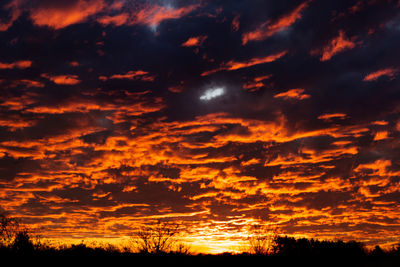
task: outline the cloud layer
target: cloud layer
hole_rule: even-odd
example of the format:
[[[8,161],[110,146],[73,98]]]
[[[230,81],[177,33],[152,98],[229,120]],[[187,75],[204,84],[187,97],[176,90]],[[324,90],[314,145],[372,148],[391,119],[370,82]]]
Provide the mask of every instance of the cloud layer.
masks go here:
[[[79,0],[69,1],[36,1],[10,0],[0,7],[0,143],[0,207],[40,230],[44,235],[56,239],[98,238],[103,240],[124,239],[142,225],[158,219],[179,221],[185,228],[184,237],[189,238],[199,250],[217,252],[232,249],[247,237],[248,227],[253,224],[275,224],[281,233],[308,237],[354,239],[373,244],[390,245],[399,241],[400,233],[400,145],[400,95],[398,78],[400,34],[399,2],[393,1],[258,1],[144,1]],[[215,88],[223,88],[223,93],[209,101],[200,100],[204,93]]]

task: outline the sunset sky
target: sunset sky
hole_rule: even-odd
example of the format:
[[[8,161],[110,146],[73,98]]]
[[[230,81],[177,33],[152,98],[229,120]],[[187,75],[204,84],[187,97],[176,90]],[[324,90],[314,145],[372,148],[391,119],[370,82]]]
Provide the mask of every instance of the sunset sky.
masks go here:
[[[140,227],[160,219],[179,223],[182,228],[181,238],[190,241],[197,251],[212,253],[233,250],[247,237],[250,225],[275,225],[280,233],[298,237],[352,240],[389,246],[400,240],[400,0],[279,0],[57,0],[3,0],[0,6],[0,208],[40,232],[42,236],[63,242],[98,240],[106,242],[124,242]]]

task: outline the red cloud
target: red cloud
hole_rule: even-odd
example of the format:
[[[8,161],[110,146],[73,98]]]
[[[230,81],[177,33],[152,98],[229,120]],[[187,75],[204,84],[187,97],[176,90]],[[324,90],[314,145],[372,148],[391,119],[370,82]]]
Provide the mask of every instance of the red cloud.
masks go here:
[[[5,10],[9,10],[11,14],[11,17],[9,21],[5,22],[0,22],[0,31],[4,31],[8,30],[9,26],[10,28],[14,22],[15,21],[17,20],[21,13],[21,11],[19,7],[20,4],[19,1],[15,0],[16,1],[12,1],[3,8]]]
[[[128,11],[112,16],[107,15],[102,17],[97,20],[100,24],[107,25],[112,24],[116,26],[127,25],[144,24],[150,26],[155,26],[159,25],[162,21],[170,19],[177,19],[187,15],[197,8],[200,5],[191,5],[178,8],[174,8],[157,5],[152,5],[148,4],[138,10],[131,12]]]
[[[102,10],[105,6],[103,0],[79,0],[68,6],[63,6],[61,7],[56,5],[37,8],[30,10],[30,17],[34,23],[39,26],[45,26],[56,29],[60,29],[68,26],[73,24],[80,23],[84,21],[90,16],[95,14]]]
[[[234,32],[235,30],[235,32],[239,30],[240,26],[240,20],[239,22],[240,15],[236,15],[232,21],[231,27]]]
[[[335,113],[331,114],[324,114],[319,116],[318,119],[325,120],[330,120],[334,118],[336,118],[343,119],[347,117],[347,115],[343,113]]]
[[[136,15],[135,22],[139,24],[146,24],[152,26],[160,24],[163,20],[172,19],[176,19],[185,16],[197,8],[200,5],[191,5],[183,7],[177,9],[160,6],[156,5],[151,7],[140,10]]]
[[[150,81],[154,81],[155,77],[147,74],[149,74],[149,73],[145,71],[139,70],[135,71],[128,71],[127,73],[123,74],[115,74],[108,77],[106,76],[100,76],[99,79],[103,81],[107,81],[109,79],[124,79],[135,80]]]
[[[329,60],[334,56],[339,53],[348,50],[353,49],[356,45],[355,41],[356,37],[349,39],[346,37],[343,31],[339,31],[339,35],[331,40],[330,43],[326,46],[319,50],[315,50],[311,51],[311,55],[317,54],[321,54],[321,58],[320,59],[321,61],[325,61]]]
[[[287,54],[287,51],[284,51],[264,57],[258,58],[253,58],[249,60],[240,62],[238,61],[233,61],[233,60],[226,63],[223,63],[219,68],[212,70],[203,72],[200,76],[206,76],[215,73],[219,71],[225,70],[229,71],[234,70],[245,68],[260,64],[268,63],[277,60]]]
[[[113,16],[104,16],[100,18],[97,20],[100,24],[107,25],[111,24],[115,26],[119,26],[123,25],[127,23],[129,19],[129,14],[125,13],[123,13]]]
[[[243,85],[243,89],[247,90],[245,91],[253,92],[258,91],[260,88],[265,86],[265,84],[263,81],[271,78],[274,75],[270,74],[272,75],[268,75],[260,76],[255,78],[251,81],[247,82]]]
[[[49,27],[58,30],[74,24],[84,22],[90,17],[104,11],[115,11],[122,10],[125,4],[121,1],[116,2],[106,9],[107,6],[104,0],[78,0],[60,3],[57,1],[51,2],[48,1],[43,4],[39,1],[38,5],[32,6],[20,0],[14,0],[3,8],[10,11],[12,18],[8,21],[0,24],[0,31],[5,31],[14,23],[22,13],[26,11],[35,25]],[[121,13],[112,15],[108,12],[96,20],[103,25],[112,24],[116,26],[127,25],[143,24],[151,26],[156,26],[165,20],[172,19],[176,19],[185,16],[197,8],[199,4],[190,5],[178,8],[173,8],[152,4],[145,4],[137,10],[132,11],[128,10]]]
[[[42,77],[46,78],[57,84],[62,85],[75,85],[81,82],[81,80],[79,80],[77,75],[59,75],[53,76],[46,74],[42,74]]]
[[[198,36],[196,37],[192,37],[187,40],[187,41],[182,44],[182,46],[186,47],[201,46],[203,43],[207,38],[207,36]]]
[[[398,73],[398,69],[392,68],[388,68],[384,69],[381,69],[377,71],[373,72],[369,74],[364,77],[363,81],[374,81],[378,80],[381,76],[386,76],[390,78],[390,79],[394,79],[397,73]]]
[[[377,132],[374,138],[374,141],[377,141],[387,139],[389,137],[389,133],[386,131],[380,131],[378,132]]]
[[[294,99],[303,100],[311,97],[309,96],[311,95],[304,94],[304,89],[299,88],[297,89],[293,89],[289,90],[286,92],[280,93],[275,95],[274,98],[282,98],[286,100],[290,99]]]
[[[18,61],[10,63],[4,63],[0,62],[0,69],[15,69],[13,68],[23,69],[31,67],[32,63],[32,61],[26,60],[22,61]]]
[[[28,88],[35,87],[39,88],[43,88],[45,85],[42,83],[37,81],[26,79],[21,79],[23,80],[19,80],[12,83],[11,87],[14,87],[22,85]]]
[[[265,39],[273,35],[278,32],[286,29],[296,22],[296,21],[302,17],[301,13],[308,5],[310,1],[306,1],[298,6],[293,11],[288,14],[286,14],[278,19],[277,21],[273,23],[269,20],[262,24],[259,28],[254,31],[249,32],[244,34],[242,38],[242,44],[244,45],[251,41],[260,41]]]

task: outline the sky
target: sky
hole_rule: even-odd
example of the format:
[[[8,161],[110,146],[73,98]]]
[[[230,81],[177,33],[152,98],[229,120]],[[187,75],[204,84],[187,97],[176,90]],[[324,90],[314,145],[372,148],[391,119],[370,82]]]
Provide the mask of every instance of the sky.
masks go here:
[[[389,246],[400,241],[400,0],[283,0],[279,1],[265,0],[164,0],[2,0],[0,6],[0,204],[2,211],[17,217],[46,237],[61,241],[74,240],[122,241],[127,239],[139,228],[158,220],[177,222],[181,227],[181,236],[202,252],[219,252],[231,250],[247,238],[251,225],[273,225],[279,233],[297,237],[356,240],[372,245]]]

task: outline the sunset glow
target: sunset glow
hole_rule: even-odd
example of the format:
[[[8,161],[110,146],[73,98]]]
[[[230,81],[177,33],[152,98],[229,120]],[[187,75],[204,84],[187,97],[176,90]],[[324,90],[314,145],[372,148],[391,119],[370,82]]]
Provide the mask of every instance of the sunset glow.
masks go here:
[[[380,245],[388,247],[400,241],[400,26],[400,4],[396,1],[330,1],[330,5],[313,0],[289,1],[155,1],[81,0],[38,1],[6,0],[0,7],[0,213],[5,211],[53,242],[78,243],[83,240],[115,244],[122,247],[142,227],[158,221],[175,222],[180,226],[179,238],[192,246],[196,252],[216,253],[241,250],[251,232],[251,226],[273,225],[279,233],[290,236],[336,240],[359,240],[370,246]]]

